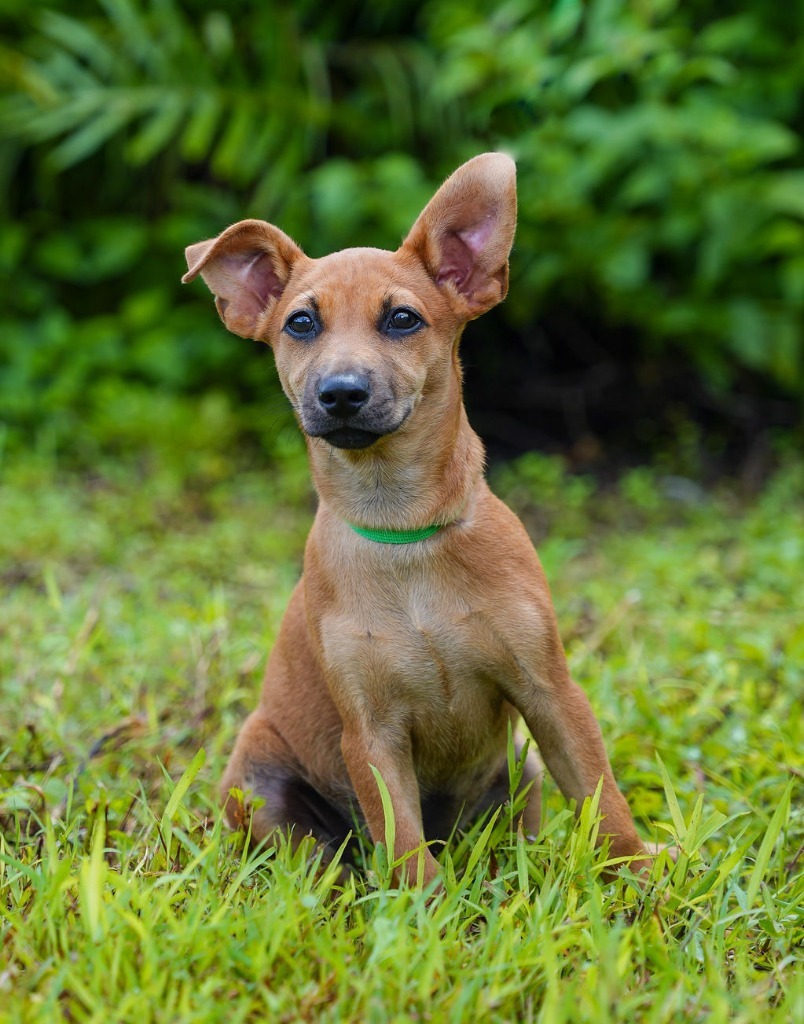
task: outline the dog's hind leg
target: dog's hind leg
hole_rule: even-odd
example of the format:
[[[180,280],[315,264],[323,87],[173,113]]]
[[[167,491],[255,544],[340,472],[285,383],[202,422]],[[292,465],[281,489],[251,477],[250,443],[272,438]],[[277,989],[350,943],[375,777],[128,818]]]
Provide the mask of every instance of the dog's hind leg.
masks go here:
[[[311,835],[331,854],[345,841],[352,829],[352,824],[345,811],[323,795],[307,779],[280,733],[258,710],[245,722],[221,784],[226,819],[231,827],[247,830],[250,826],[252,844],[257,845],[277,831],[291,830],[291,841],[294,847],[307,835]]]

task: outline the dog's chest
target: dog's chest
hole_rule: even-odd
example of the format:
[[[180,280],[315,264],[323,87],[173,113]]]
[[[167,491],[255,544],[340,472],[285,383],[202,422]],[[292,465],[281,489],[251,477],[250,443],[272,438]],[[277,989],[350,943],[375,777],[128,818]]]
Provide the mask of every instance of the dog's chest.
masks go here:
[[[407,580],[386,580],[383,586],[353,591],[347,605],[342,600],[320,619],[320,638],[324,671],[340,705],[356,708],[376,722],[407,723],[414,733],[447,733],[478,741],[500,717],[503,700],[538,653],[539,619],[537,609],[524,600],[508,597],[504,607],[494,596],[479,589],[456,585],[452,579],[428,578]]]

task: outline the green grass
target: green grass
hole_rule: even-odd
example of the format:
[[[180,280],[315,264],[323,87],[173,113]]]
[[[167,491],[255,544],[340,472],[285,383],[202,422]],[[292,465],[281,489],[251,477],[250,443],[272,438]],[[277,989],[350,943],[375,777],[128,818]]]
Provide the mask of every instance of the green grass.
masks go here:
[[[510,809],[442,851],[447,890],[438,897],[393,887],[383,849],[364,844],[365,871],[343,886],[306,845],[294,854],[286,843],[249,857],[240,837],[221,828],[214,789],[239,724],[256,699],[260,674],[296,575],[313,506],[299,454],[288,441],[286,459],[274,469],[237,469],[212,451],[185,473],[179,460],[149,468],[105,464],[93,477],[63,474],[43,459],[7,463],[0,478],[0,686],[0,821],[1,1021],[153,1021],[758,1021],[803,1019],[802,694],[804,690],[804,463],[786,463],[759,498],[747,504],[726,488],[708,496],[642,469],[607,493],[563,476],[557,462],[533,456],[497,475],[496,488],[519,509],[534,534],[550,578],[571,665],[599,714],[614,769],[646,836],[679,840],[678,864],[658,863],[645,893],[628,877],[606,884],[592,843],[597,826],[593,803],[577,821],[548,780],[544,831],[533,844],[510,830]]]

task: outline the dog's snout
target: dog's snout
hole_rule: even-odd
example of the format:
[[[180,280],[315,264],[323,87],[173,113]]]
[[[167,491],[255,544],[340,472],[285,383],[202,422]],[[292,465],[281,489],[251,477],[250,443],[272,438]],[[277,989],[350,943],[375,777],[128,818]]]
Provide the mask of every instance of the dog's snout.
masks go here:
[[[332,416],[343,419],[347,419],[355,415],[367,403],[370,396],[369,382],[367,376],[355,374],[341,374],[328,377],[321,381],[318,391],[318,400],[321,407]]]

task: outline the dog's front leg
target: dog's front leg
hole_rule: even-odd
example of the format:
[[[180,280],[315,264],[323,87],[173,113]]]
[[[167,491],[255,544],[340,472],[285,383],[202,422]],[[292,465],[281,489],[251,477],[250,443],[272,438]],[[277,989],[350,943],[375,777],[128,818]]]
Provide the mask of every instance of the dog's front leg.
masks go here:
[[[632,871],[639,872],[650,866],[645,857],[645,849],[637,834],[627,802],[618,788],[604,747],[600,729],[585,693],[568,677],[558,692],[539,693],[522,708],[525,720],[537,743],[545,764],[566,798],[575,800],[579,809],[584,799],[593,795],[602,777],[599,809],[603,819],[601,829],[611,840],[610,852],[613,857],[637,857],[630,865]]]
[[[514,691],[507,695],[521,713],[539,748],[543,761],[565,797],[576,802],[578,811],[586,798],[592,796],[602,778],[599,810],[602,816],[601,837],[609,836],[611,856],[631,858],[630,867],[633,872],[644,872],[650,866],[645,847],[638,836],[627,802],[618,788],[606,753],[599,725],[585,693],[570,677],[560,642],[556,633],[544,638],[541,664],[534,674],[523,673]]]
[[[342,750],[345,762],[373,841],[387,842],[386,822],[380,790],[371,767],[378,771],[388,789],[394,813],[395,833],[393,861],[405,858],[400,868],[394,872],[398,876],[402,871],[412,884],[422,881],[426,885],[439,875],[438,863],[424,844],[420,796],[409,740],[402,741],[398,736],[384,735],[368,729],[360,723],[345,725],[342,740]]]

